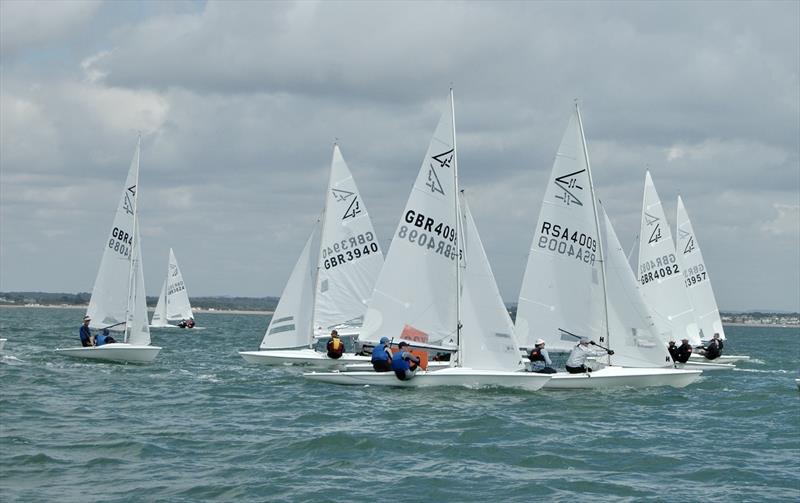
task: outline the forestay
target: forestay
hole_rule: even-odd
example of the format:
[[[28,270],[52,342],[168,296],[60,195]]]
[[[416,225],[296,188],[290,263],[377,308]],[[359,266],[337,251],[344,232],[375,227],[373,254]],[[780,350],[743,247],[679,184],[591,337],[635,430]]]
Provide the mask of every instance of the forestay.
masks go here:
[[[342,156],[339,147],[335,144],[333,154],[319,251],[317,287],[315,302],[314,327],[325,329],[342,325],[361,326],[366,308],[383,263],[383,255],[366,208],[358,191],[355,181]]]
[[[711,339],[715,333],[719,333],[721,339],[725,339],[725,335],[714,293],[712,288],[708,271],[705,265],[702,253],[687,212],[680,196],[678,196],[677,211],[677,250],[678,262],[683,273],[683,277],[700,331],[700,338],[705,341]]]
[[[614,364],[625,367],[658,367],[670,365],[671,360],[664,343],[658,336],[653,322],[641,295],[638,284],[609,218],[602,205],[598,205],[601,217],[600,221],[604,247],[606,282],[609,316],[609,343],[615,354],[612,359]]]
[[[455,145],[451,96],[450,106],[441,117],[402,215],[367,309],[360,340],[375,344],[383,335],[392,339],[455,348],[457,341],[457,296],[452,293],[456,291],[458,246],[456,208]]]
[[[591,181],[576,107],[570,119],[557,153],[546,190],[529,255],[520,293],[515,328],[521,346],[532,348],[537,337],[545,340],[549,350],[570,350],[578,340],[566,332],[602,341],[605,334],[604,319],[604,299],[596,218],[590,185]]]
[[[316,263],[314,250],[319,250],[321,222],[318,220],[313,229],[282,293],[280,299],[260,346],[260,350],[288,349],[312,346],[313,337],[312,324],[313,292]]]
[[[675,247],[661,202],[648,170],[646,177],[644,190],[639,249],[638,278],[645,301],[653,316],[653,320],[663,341],[674,340],[678,342],[683,338],[688,338],[692,345],[700,344],[699,331],[684,283],[684,276],[677,259]]]
[[[503,302],[476,226],[465,199],[462,194],[462,232],[465,260],[461,284],[462,288],[461,311],[462,327],[460,333],[461,342],[458,360],[461,366],[474,369],[514,371],[523,368],[519,350],[519,344],[514,335],[513,326],[508,312]]]

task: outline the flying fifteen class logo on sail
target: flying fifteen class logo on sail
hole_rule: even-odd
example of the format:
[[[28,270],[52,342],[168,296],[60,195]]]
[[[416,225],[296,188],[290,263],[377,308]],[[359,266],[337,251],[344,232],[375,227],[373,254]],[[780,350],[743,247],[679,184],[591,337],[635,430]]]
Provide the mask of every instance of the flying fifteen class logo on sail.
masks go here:
[[[555,196],[556,199],[560,199],[568,206],[571,204],[583,205],[580,199],[576,195],[575,190],[583,190],[582,186],[578,185],[578,180],[577,175],[585,172],[587,170],[583,169],[578,171],[560,176],[555,179],[554,182],[563,192],[560,194]]]

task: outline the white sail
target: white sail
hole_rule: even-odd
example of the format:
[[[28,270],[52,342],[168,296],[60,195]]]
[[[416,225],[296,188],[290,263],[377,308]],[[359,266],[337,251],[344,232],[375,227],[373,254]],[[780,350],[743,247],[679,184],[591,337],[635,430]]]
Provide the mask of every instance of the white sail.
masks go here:
[[[719,333],[721,339],[726,339],[717,304],[708,273],[698,241],[687,212],[680,196],[678,196],[677,211],[677,250],[678,262],[683,273],[683,279],[693,307],[700,332],[700,338],[704,341],[710,340],[715,333]]]
[[[429,146],[388,252],[367,310],[360,340],[373,343],[386,336],[395,341],[403,340],[455,348],[457,341],[458,308],[456,294],[458,252],[455,167],[455,144],[451,95],[450,106],[442,115]]]
[[[313,293],[316,264],[314,251],[319,249],[319,243],[321,222],[317,221],[288,280],[260,346],[260,350],[301,348],[310,346],[313,337],[311,320],[313,304]]]
[[[137,218],[137,223],[134,230],[135,235],[131,259],[131,266],[132,286],[130,294],[130,306],[128,310],[128,316],[125,341],[131,344],[146,346],[151,342],[147,316],[146,299],[142,258],[141,254],[140,237]]]
[[[667,220],[660,200],[648,170],[645,182],[640,237],[638,272],[638,278],[645,301],[653,316],[653,320],[661,337],[665,342],[671,340],[678,342],[683,338],[688,338],[692,345],[700,344],[699,329],[695,321],[694,311],[690,303],[684,283],[684,275],[677,260],[675,247]]]
[[[462,295],[461,310],[462,328],[460,332],[461,343],[458,358],[462,366],[474,369],[499,370],[511,371],[523,368],[518,342],[515,337],[512,322],[500,295],[496,282],[474,221],[466,202],[462,194],[462,240],[465,252],[465,266],[462,278]]]
[[[161,327],[170,326],[167,322],[167,310],[166,293],[167,281],[166,280],[162,283],[162,287],[151,321],[151,326],[156,327]]]
[[[342,325],[361,326],[368,303],[383,263],[383,255],[366,208],[351,174],[337,144],[333,153],[318,260],[318,273],[314,317],[314,328],[325,329]]]
[[[123,324],[127,321],[132,274],[131,263],[132,248],[139,243],[134,241],[136,203],[140,151],[141,141],[136,148],[116,212],[108,239],[104,241],[104,251],[86,314],[91,317],[90,327],[95,329],[116,325],[115,329],[124,330]]]
[[[658,367],[670,365],[671,359],[664,343],[658,336],[656,329],[641,295],[640,289],[626,256],[608,216],[600,204],[599,211],[602,217],[600,221],[603,239],[609,318],[609,347],[614,350],[613,363],[625,367]]]
[[[596,218],[592,196],[591,183],[577,109],[572,115],[558,150],[542,204],[530,251],[519,297],[515,331],[521,346],[531,348],[538,337],[546,341],[548,349],[566,351],[574,346],[578,337],[588,337],[594,340],[604,340],[604,299]]]
[[[185,284],[175,256],[172,248],[170,248],[169,255],[166,296],[167,314],[167,320],[173,321],[190,319],[194,318]]]

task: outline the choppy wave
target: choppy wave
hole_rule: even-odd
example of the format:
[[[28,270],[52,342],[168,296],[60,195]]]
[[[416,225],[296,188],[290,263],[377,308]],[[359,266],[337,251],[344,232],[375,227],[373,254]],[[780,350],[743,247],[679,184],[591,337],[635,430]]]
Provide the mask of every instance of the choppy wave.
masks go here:
[[[235,352],[257,347],[268,319],[261,316],[197,315],[207,330],[179,337],[154,331],[153,340],[164,349],[152,365],[120,365],[68,360],[50,351],[78,340],[76,311],[0,309],[7,344],[0,368],[3,388],[0,400],[0,501],[240,501],[373,501],[394,498],[399,487],[403,498],[443,501],[652,501],[800,501],[797,477],[800,467],[800,402],[795,384],[799,340],[791,330],[730,326],[726,348],[736,353],[765,355],[737,366],[737,371],[710,373],[688,388],[534,393],[496,389],[386,389],[378,387],[339,387],[303,381],[299,369],[247,365]]]

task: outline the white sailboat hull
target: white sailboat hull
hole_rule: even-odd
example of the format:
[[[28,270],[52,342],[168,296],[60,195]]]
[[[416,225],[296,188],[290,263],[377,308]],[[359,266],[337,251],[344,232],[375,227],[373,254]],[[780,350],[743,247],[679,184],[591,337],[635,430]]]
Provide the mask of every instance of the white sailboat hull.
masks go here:
[[[366,363],[370,363],[371,357],[345,353],[340,359],[333,359],[328,357],[326,353],[319,352],[308,348],[303,349],[281,350],[241,351],[239,353],[248,363],[272,365],[303,365],[329,369],[338,368],[343,368],[346,364]]]
[[[717,358],[713,360],[708,360],[702,355],[693,353],[690,357],[690,362],[717,363],[721,363],[728,364],[735,363],[741,361],[746,361],[750,360],[750,356],[744,355],[722,355]]]
[[[114,343],[96,347],[60,348],[54,350],[59,354],[70,357],[75,358],[128,363],[149,363],[153,361],[161,350],[161,347],[151,346],[134,345],[125,343]]]
[[[349,364],[345,365],[344,370],[350,372],[355,372],[359,371],[366,372],[373,372],[373,367],[371,362],[367,363],[357,363]],[[450,366],[450,362],[446,361],[429,361],[426,368],[427,371],[441,370]]]
[[[190,329],[189,328],[181,327],[174,325],[169,324],[163,325],[154,325],[150,324],[148,328],[155,329],[183,329],[187,331],[200,330],[205,330],[205,327],[196,326]]]
[[[321,372],[303,373],[304,378],[313,381],[344,385],[362,385],[421,388],[426,387],[455,386],[474,389],[485,388],[512,388],[530,391],[538,390],[550,380],[551,375],[530,373],[519,371],[506,371],[482,370],[459,367],[430,371],[418,371],[414,378],[406,381],[399,380],[393,372]]]
[[[710,371],[733,370],[735,365],[727,363],[714,363],[690,361],[684,364],[680,363],[675,363],[675,368],[678,369],[695,370]]]
[[[572,374],[552,374],[552,379],[544,385],[544,390],[573,389],[596,389],[627,388],[639,388],[659,386],[671,386],[677,388],[685,387],[698,379],[702,372],[697,370],[681,370],[669,368],[634,368],[609,366],[590,373]]]

